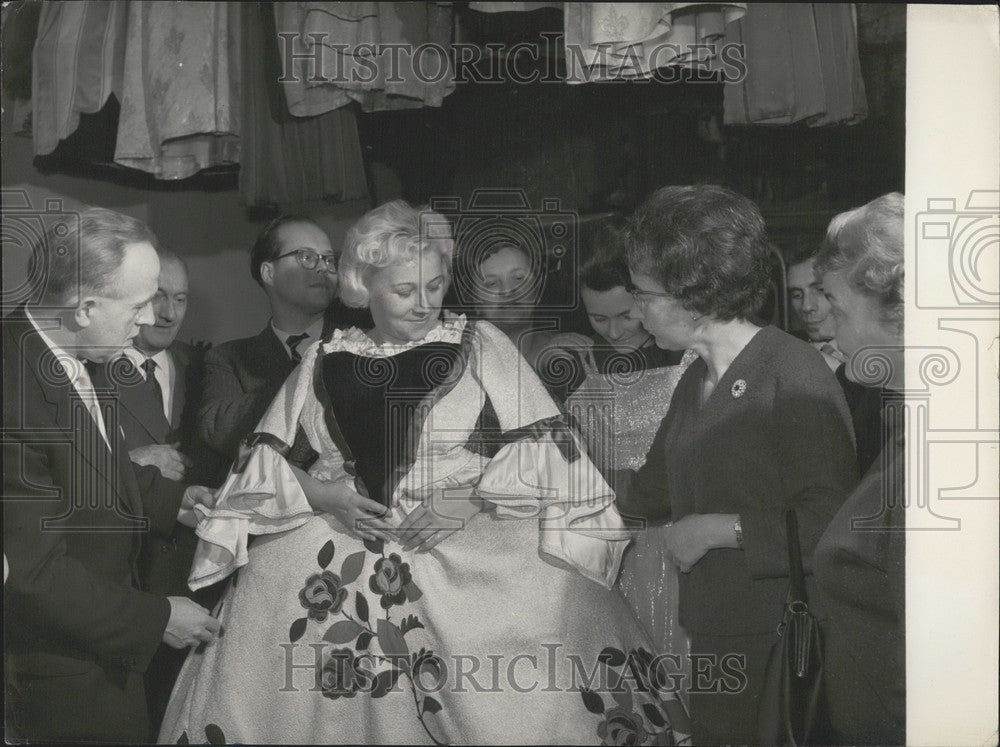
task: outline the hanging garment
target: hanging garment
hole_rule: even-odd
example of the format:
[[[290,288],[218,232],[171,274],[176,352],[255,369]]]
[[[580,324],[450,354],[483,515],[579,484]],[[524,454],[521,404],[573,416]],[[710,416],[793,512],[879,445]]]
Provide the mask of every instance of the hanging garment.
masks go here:
[[[718,52],[717,45],[725,36],[727,26],[745,15],[746,3],[569,3],[564,3],[565,43],[568,83],[578,83],[600,80],[650,77],[656,69],[671,65],[704,65],[706,70],[716,70]]]
[[[242,28],[241,155],[239,185],[242,201],[247,205],[282,205],[318,200],[341,202],[367,198],[368,192],[354,107],[344,107],[312,117],[295,117],[290,114],[278,79],[281,73],[273,16],[267,5],[255,5],[244,14]]]
[[[857,49],[857,35],[852,4],[782,4],[760,3],[751,5],[745,17],[726,29],[726,42],[745,45],[746,76],[742,81],[726,83],[724,95],[724,116],[726,124],[789,124],[803,120],[810,126],[854,123],[867,116],[867,104]]]
[[[51,154],[60,141],[72,134],[78,127],[81,113],[95,113],[103,107],[112,93],[120,97],[122,86],[126,16],[128,9],[125,3],[96,1],[66,3],[46,2],[42,4],[37,35],[32,58],[32,106],[34,149],[36,155]]]
[[[182,179],[213,166],[240,162],[240,21],[243,3],[184,3],[158,2],[129,3],[125,56],[125,69],[115,159],[116,163],[149,172],[161,179]]]
[[[282,79],[290,113],[299,116],[316,115],[339,108],[352,101],[358,101],[364,111],[440,106],[444,98],[454,90],[453,70],[449,56],[452,33],[453,11],[449,3],[388,3],[305,2],[273,4],[284,75]]]

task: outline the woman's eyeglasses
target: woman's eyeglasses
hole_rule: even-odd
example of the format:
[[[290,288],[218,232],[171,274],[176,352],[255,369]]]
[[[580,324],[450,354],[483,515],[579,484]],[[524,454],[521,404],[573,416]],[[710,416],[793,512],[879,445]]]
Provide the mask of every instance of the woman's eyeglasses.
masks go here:
[[[631,294],[635,302],[640,308],[644,308],[649,301],[654,298],[674,298],[673,294],[662,292],[646,291],[639,288],[631,283],[625,285],[627,291]]]
[[[327,273],[335,274],[338,272],[337,267],[337,259],[336,255],[321,255],[309,250],[299,249],[275,257],[272,261],[277,261],[283,258],[294,255],[301,267],[307,270],[313,270],[317,268],[318,264],[322,261],[324,269]]]

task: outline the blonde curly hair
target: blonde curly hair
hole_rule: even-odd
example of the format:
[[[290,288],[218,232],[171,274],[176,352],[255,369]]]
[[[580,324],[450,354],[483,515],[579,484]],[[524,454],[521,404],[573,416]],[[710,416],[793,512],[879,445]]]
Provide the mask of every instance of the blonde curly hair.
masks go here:
[[[426,251],[436,252],[441,258],[447,281],[451,281],[451,268],[454,246],[450,224],[444,216],[428,209],[414,207],[402,200],[394,200],[369,211],[348,231],[340,263],[340,296],[344,304],[353,307],[367,307],[371,301],[367,283],[373,272],[392,265],[416,262]]]

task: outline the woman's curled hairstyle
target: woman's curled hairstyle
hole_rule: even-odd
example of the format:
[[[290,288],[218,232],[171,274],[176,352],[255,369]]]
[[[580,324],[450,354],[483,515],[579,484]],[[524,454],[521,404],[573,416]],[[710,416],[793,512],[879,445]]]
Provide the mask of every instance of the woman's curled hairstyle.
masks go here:
[[[724,187],[714,185],[665,186],[650,196],[638,209],[626,225],[625,240],[629,270],[656,279],[687,310],[723,321],[751,318],[759,312],[768,291],[771,257],[763,218],[753,201]]]
[[[343,253],[340,259],[340,296],[345,305],[353,307],[367,307],[370,303],[367,280],[372,271],[393,265],[418,261],[425,251],[433,251],[441,256],[446,274],[450,280],[453,244],[450,224],[443,215],[426,209],[415,208],[402,200],[394,200],[369,211],[353,225],[346,235]]]
[[[855,290],[875,300],[881,312],[882,321],[900,331],[903,325],[904,301],[904,195],[895,192],[881,196],[863,206],[834,216],[814,264],[817,275],[833,272],[843,271],[848,282]]]

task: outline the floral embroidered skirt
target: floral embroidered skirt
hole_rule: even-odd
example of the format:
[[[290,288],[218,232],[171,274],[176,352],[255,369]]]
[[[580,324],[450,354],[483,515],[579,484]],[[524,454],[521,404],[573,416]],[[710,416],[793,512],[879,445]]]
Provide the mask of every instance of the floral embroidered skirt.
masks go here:
[[[257,538],[249,549],[249,563],[232,578],[218,610],[224,634],[190,653],[175,687],[160,734],[160,742],[264,743],[673,744],[687,740],[690,728],[684,707],[674,693],[680,680],[668,662],[649,654],[653,649],[618,591],[609,591],[573,571],[553,566],[539,557],[537,520],[501,520],[484,513],[426,554],[402,552],[397,544],[365,543],[347,535],[332,517],[316,516],[296,530]]]

